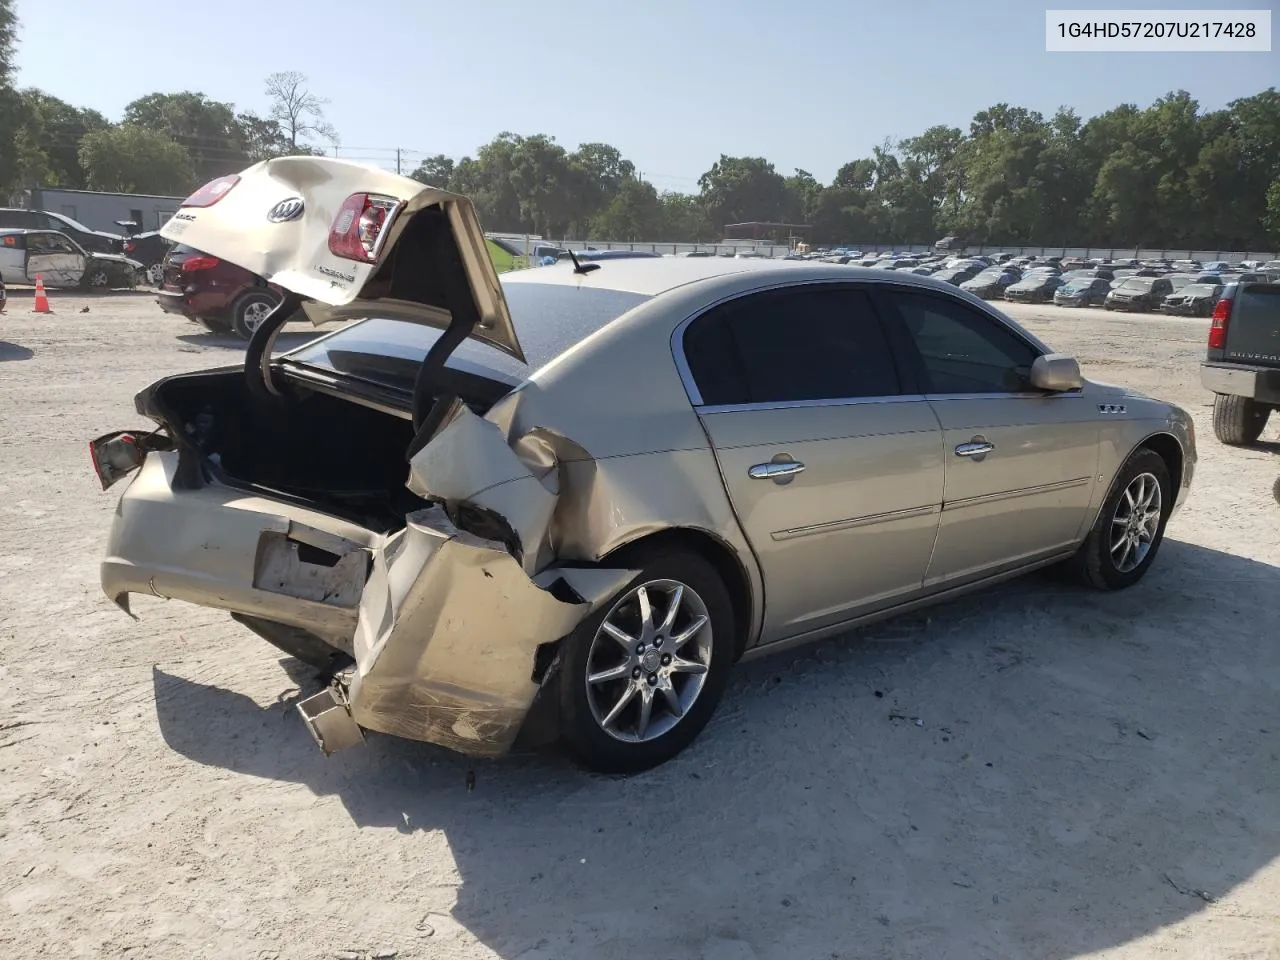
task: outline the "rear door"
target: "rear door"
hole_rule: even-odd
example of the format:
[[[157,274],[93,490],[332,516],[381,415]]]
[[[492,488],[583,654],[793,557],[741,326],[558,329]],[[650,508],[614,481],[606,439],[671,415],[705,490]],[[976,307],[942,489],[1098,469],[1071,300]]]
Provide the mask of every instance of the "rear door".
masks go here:
[[[761,566],[766,600],[762,640],[766,643],[836,623],[919,590],[933,544],[942,492],[942,437],[933,411],[895,364],[880,321],[866,292],[850,283],[796,286],[741,297],[695,318],[683,335],[684,358],[699,393],[694,403],[717,458],[730,500]]]
[[[942,425],[944,457],[944,493],[937,540],[925,578],[925,586],[977,578],[1064,550],[1079,538],[1092,494],[1100,436],[1099,409],[1080,392],[1049,394],[1031,390],[1028,379],[1032,362],[1042,351],[1010,326],[958,299],[936,292],[899,289],[883,294],[884,312],[894,318],[895,332],[915,355],[927,399]]]
[[[1225,287],[1224,297],[1231,297],[1223,357],[1214,357],[1210,350],[1210,358],[1259,366],[1280,367],[1280,284],[1262,283],[1243,283]]]
[[[25,236],[21,233],[7,233],[0,236],[0,280],[6,283],[26,284],[26,271]]]
[[[33,283],[41,276],[47,285],[58,287],[69,287],[79,284],[87,265],[87,258],[69,239],[60,233],[34,231],[27,234],[27,247],[26,270],[27,281]]]

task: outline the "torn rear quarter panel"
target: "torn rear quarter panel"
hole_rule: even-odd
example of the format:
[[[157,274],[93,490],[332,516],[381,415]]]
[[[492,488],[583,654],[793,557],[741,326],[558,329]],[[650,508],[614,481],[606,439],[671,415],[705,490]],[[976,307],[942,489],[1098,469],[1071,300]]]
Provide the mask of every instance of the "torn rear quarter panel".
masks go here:
[[[539,686],[533,679],[536,649],[563,637],[636,575],[632,570],[549,568],[534,581],[503,544],[458,530],[439,506],[410,514],[406,528],[391,537],[377,555],[362,600],[355,640],[356,674],[349,691],[352,716],[363,727],[398,736],[432,742],[469,755],[490,756],[505,753],[516,738]]]

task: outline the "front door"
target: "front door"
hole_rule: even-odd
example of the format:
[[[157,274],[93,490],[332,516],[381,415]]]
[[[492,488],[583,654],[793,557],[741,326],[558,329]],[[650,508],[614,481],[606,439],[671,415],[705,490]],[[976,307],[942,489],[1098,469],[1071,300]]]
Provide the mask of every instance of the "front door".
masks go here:
[[[716,455],[733,508],[758,559],[764,581],[765,611],[761,641],[765,643],[832,625],[920,590],[935,536],[943,482],[941,434],[934,414],[922,396],[906,396],[881,324],[865,292],[850,284],[825,284],[752,294],[711,310],[691,323],[683,338],[684,356],[699,395],[694,402]]]
[[[1029,388],[1030,366],[1041,351],[1012,327],[954,298],[931,293],[899,290],[885,296],[918,359],[927,397],[943,429],[944,495],[937,540],[926,575],[926,586],[976,578],[1066,550],[1082,537],[1099,457],[1100,426],[1098,409],[1079,393],[1049,394]]]
[[[69,239],[60,233],[48,232],[31,232],[26,235],[27,249],[26,271],[28,282],[35,283],[38,277],[42,278],[45,284],[52,287],[70,287],[78,285],[87,267],[87,258]]]

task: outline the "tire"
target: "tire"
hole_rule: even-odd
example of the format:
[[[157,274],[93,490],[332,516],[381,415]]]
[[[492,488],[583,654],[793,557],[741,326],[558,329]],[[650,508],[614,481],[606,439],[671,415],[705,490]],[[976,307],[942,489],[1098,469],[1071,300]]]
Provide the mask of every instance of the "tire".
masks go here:
[[[221,318],[203,317],[199,317],[198,322],[205,327],[208,332],[217,335],[227,335],[233,333],[231,325],[227,320]]]
[[[618,774],[636,773],[659,765],[680,753],[706,726],[722,694],[737,651],[733,607],[726,587],[710,563],[694,552],[669,548],[641,549],[625,559],[627,566],[641,570],[634,580],[575,629],[565,642],[557,677],[561,735],[569,754],[582,766],[601,773]],[[663,637],[640,628],[637,594],[642,587],[651,605],[650,623],[660,628],[677,584],[682,589],[680,613],[673,632],[666,639],[667,646],[702,615],[707,624],[678,647],[680,654],[658,654]],[[625,644],[604,631],[606,620],[637,641],[649,636],[649,645]],[[645,697],[651,705],[645,739],[639,739]],[[588,675],[621,670],[615,678],[588,684]],[[705,672],[680,671],[677,664],[704,664]],[[609,713],[622,702],[619,715],[606,727]],[[669,704],[672,696],[682,708],[679,717]]]
[[[107,269],[102,267],[97,267],[89,270],[84,276],[82,280],[82,285],[84,289],[99,290],[105,290],[109,288],[110,284],[110,275]]]
[[[231,328],[242,339],[249,340],[254,332],[279,301],[277,297],[269,293],[261,291],[249,291],[238,298],[233,305],[231,311]]]
[[[1101,590],[1126,589],[1141,580],[1154,561],[1162,541],[1166,523],[1173,504],[1173,490],[1168,466],[1160,455],[1146,447],[1133,452],[1117,473],[1093,527],[1074,557],[1065,564],[1066,571],[1077,581]],[[1142,490],[1149,490],[1152,479],[1158,493],[1146,495],[1148,521],[1130,528],[1137,540],[1130,540],[1130,550],[1125,552],[1123,543],[1117,543],[1123,524],[1119,521],[1130,514],[1130,493],[1140,506],[1143,501]],[[1136,565],[1128,565],[1139,552]],[[1143,488],[1137,486],[1141,480]]]
[[[1234,395],[1215,394],[1213,409],[1213,431],[1218,440],[1226,445],[1247,445],[1256,442],[1267,422],[1271,408],[1251,398]]]

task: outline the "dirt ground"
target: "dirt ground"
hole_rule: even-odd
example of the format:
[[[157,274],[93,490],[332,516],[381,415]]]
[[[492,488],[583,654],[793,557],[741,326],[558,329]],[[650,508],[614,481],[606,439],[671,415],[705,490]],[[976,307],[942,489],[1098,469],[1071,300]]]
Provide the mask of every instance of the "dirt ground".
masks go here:
[[[1028,307],[1011,311],[1056,348],[1078,355],[1087,376],[1133,386],[1185,405],[1196,417],[1201,458],[1194,491],[1142,585],[1108,596],[1033,577],[846,637],[739,667],[718,715],[691,749],[669,765],[630,780],[593,777],[544,752],[478,764],[431,747],[371,734],[367,745],[324,759],[290,706],[309,674],[215,611],[135,597],[136,623],[101,596],[97,567],[117,495],[97,489],[85,441],[109,430],[142,426],[132,395],[160,375],[240,361],[242,345],[162,314],[144,294],[54,298],[56,316],[38,317],[16,298],[0,321],[0,867],[0,956],[277,959],[395,955],[401,958],[764,960],[1144,957],[1280,959],[1280,511],[1271,490],[1280,470],[1278,424],[1254,450],[1225,449],[1211,436],[1210,399],[1196,378],[1207,322]]]

